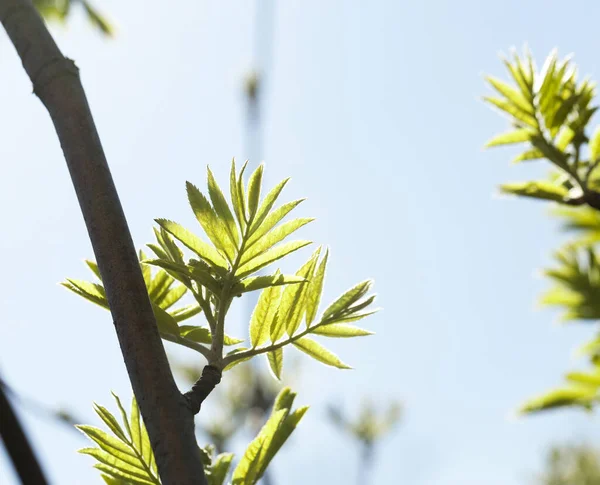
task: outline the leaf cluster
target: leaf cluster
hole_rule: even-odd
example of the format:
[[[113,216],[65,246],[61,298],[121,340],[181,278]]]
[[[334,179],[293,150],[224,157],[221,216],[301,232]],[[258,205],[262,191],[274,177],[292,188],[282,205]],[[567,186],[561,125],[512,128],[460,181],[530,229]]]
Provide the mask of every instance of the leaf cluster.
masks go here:
[[[186,184],[189,204],[206,237],[201,237],[176,222],[165,219],[155,219],[158,226],[154,231],[156,242],[148,245],[155,257],[149,259],[140,251],[140,262],[162,338],[196,350],[206,357],[209,363],[225,370],[256,355],[265,354],[274,377],[280,378],[283,366],[283,348],[289,345],[325,364],[341,368],[350,368],[311,336],[345,338],[369,335],[373,333],[352,324],[377,311],[370,308],[376,296],[368,294],[373,282],[363,281],[345,292],[319,314],[328,257],[328,252],[319,247],[294,275],[284,275],[278,269],[268,275],[258,274],[274,263],[311,243],[307,240],[285,241],[288,237],[314,219],[300,218],[283,221],[286,216],[301,203],[302,199],[276,206],[277,200],[289,179],[280,182],[260,200],[264,167],[262,163],[244,182],[245,163],[239,172],[233,160],[230,173],[228,202],[209,167],[207,172],[208,196],[191,183]],[[237,345],[244,341],[225,334],[226,316],[233,299],[251,291],[261,291],[249,325],[249,345],[236,348],[225,354],[222,347]],[[63,285],[84,298],[103,307],[109,308],[99,270],[93,262],[86,261],[100,282],[96,283],[67,279]],[[199,314],[206,320],[199,325],[181,324],[186,319]],[[187,292],[194,298],[195,304],[174,307]]]
[[[111,433],[86,424],[77,426],[87,437],[95,443],[96,447],[82,448],[79,452],[93,457],[96,461],[94,467],[100,470],[105,483],[109,485],[160,485],[160,481],[153,452],[135,399],[133,397],[130,414],[125,411],[118,396],[113,393],[121,418],[121,422],[104,407],[95,404],[94,409]],[[227,481],[234,457],[233,453],[222,453],[215,456],[214,447],[210,445],[198,449],[207,479],[208,485],[254,485],[259,481],[269,464],[294,430],[309,407],[302,407],[292,411],[292,407],[296,396],[289,388],[283,388],[277,397],[271,415],[256,438],[250,443],[241,459],[231,474],[231,481]]]
[[[64,23],[67,19],[71,11],[72,5],[77,3],[82,5],[89,22],[104,35],[111,37],[114,33],[114,29],[110,22],[87,0],[33,0],[34,5],[43,17],[47,20],[57,21]]]

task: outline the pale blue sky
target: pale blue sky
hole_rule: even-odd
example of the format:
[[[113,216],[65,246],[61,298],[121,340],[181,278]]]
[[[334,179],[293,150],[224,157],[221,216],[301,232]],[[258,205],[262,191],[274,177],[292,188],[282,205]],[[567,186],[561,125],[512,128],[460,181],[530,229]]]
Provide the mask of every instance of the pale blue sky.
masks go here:
[[[534,302],[547,283],[534,275],[560,241],[555,221],[546,217],[543,204],[493,198],[496,183],[527,178],[544,166],[509,167],[510,151],[482,151],[482,144],[506,124],[478,100],[486,91],[481,74],[505,75],[497,52],[528,42],[539,64],[555,45],[563,55],[574,51],[582,73],[599,79],[597,35],[600,2],[542,0],[493,2],[471,1],[281,1],[276,10],[272,75],[266,100],[264,157],[269,185],[292,175],[286,198],[309,197],[297,214],[318,218],[303,234],[332,248],[325,294],[327,301],[365,277],[373,277],[384,311],[364,323],[378,334],[367,339],[329,343],[331,348],[356,369],[344,372],[304,359],[298,402],[312,405],[293,442],[273,463],[279,484],[354,482],[357,449],[324,421],[324,404],[340,398],[353,411],[364,393],[380,400],[402,398],[407,409],[403,425],[381,447],[373,484],[524,485],[541,464],[545,448],[553,442],[598,437],[599,421],[574,410],[517,421],[508,416],[525,397],[559,383],[562,372],[577,364],[571,351],[590,334],[584,326],[558,327],[554,312],[534,310]],[[52,28],[63,52],[77,62],[137,247],[151,241],[152,218],[169,217],[192,226],[194,222],[185,200],[184,181],[204,185],[206,163],[224,180],[231,157],[246,159],[241,81],[253,61],[253,2],[177,2],[97,0],[118,27],[118,38],[106,43],[77,11],[66,29]],[[88,278],[82,259],[93,255],[60,149],[47,113],[36,98],[7,37],[1,33],[0,156],[6,171],[0,179],[0,201],[4,231],[0,242],[5,276],[0,280],[0,367],[5,378],[21,392],[51,405],[65,404],[93,424],[92,400],[111,406],[110,389],[129,399],[130,389],[109,315],[56,285],[65,277]],[[54,484],[101,483],[90,458],[74,454],[85,442],[72,433],[26,413],[20,413]],[[16,483],[4,454],[0,451],[0,484]]]

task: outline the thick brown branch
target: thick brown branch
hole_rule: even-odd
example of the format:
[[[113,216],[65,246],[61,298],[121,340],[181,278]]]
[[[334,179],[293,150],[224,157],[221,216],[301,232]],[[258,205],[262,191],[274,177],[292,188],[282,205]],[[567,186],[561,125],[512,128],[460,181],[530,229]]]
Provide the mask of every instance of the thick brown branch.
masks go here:
[[[49,112],[61,144],[102,277],[127,371],[145,423],[155,455],[162,483],[166,485],[196,485],[205,481],[193,427],[193,417],[186,400],[179,392],[174,381],[159,334],[129,230],[75,64],[62,55],[30,0],[0,0],[0,18],[33,84],[34,91]]]

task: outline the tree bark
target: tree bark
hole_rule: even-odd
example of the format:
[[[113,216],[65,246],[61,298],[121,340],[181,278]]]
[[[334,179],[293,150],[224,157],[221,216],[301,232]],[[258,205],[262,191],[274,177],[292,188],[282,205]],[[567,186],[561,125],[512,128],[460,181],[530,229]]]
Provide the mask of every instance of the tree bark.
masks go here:
[[[75,64],[63,56],[30,0],[0,0],[0,19],[22,62],[24,68],[32,82],[34,91],[49,112],[60,141],[102,277],[126,368],[148,432],[163,485],[194,485],[206,483],[194,434],[193,415],[174,381],[159,334],[130,233]]]

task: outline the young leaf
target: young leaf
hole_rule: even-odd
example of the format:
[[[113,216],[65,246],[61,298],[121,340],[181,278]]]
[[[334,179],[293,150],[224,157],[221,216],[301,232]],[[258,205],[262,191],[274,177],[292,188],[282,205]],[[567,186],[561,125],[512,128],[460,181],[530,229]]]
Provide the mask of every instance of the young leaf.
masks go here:
[[[161,332],[178,336],[179,334],[179,328],[175,319],[168,313],[157,305],[151,301],[151,305],[154,313],[158,329]]]
[[[277,380],[281,380],[281,375],[283,364],[283,349],[280,347],[275,350],[267,353],[269,365],[273,375]]]
[[[237,278],[242,278],[256,272],[266,266],[267,266],[291,253],[311,244],[311,241],[293,241],[287,243],[281,244],[272,248],[239,268],[236,272]]]
[[[314,220],[314,218],[301,218],[289,221],[279,226],[259,239],[253,244],[247,244],[247,250],[242,254],[241,263],[243,265],[249,262],[289,236],[300,228]]]
[[[79,280],[71,279],[67,278],[66,282],[61,283],[61,285],[90,301],[106,309],[110,309],[108,303],[104,289],[101,285]]]
[[[211,465],[208,473],[207,474],[208,485],[224,485],[234,455],[231,453],[223,453],[219,454]]]
[[[534,109],[530,101],[527,100],[523,94],[506,83],[500,80],[487,75],[486,79],[492,86],[510,102],[515,106],[524,112],[533,115],[534,113]]]
[[[501,110],[507,113],[517,120],[524,124],[536,129],[538,128],[538,123],[535,117],[523,111],[519,108],[508,101],[502,99],[487,97],[482,98],[489,103],[492,104]]]
[[[225,254],[230,263],[234,262],[236,248],[227,235],[212,207],[208,201],[199,189],[189,182],[185,182],[188,195],[188,199],[194,213],[198,221],[211,241],[220,252]]]
[[[218,251],[195,235],[175,222],[164,219],[156,219],[155,221],[164,229],[195,253],[213,266],[226,271],[228,270],[228,264]]]
[[[257,211],[260,197],[261,186],[263,173],[264,169],[264,164],[261,163],[250,177],[248,185],[248,207],[249,217],[250,221],[252,221]]]
[[[85,263],[99,280],[102,281],[102,279],[97,263],[94,262],[89,260],[85,260]]]
[[[504,184],[500,186],[500,190],[505,193],[508,194],[523,196],[544,200],[548,200],[558,202],[564,202],[568,195],[568,191],[565,187],[549,182],[541,180],[543,181],[537,181],[514,183]]]
[[[319,326],[315,327],[312,331],[312,333],[325,336],[332,337],[344,338],[348,337],[363,336],[371,335],[374,333],[355,326],[341,323],[333,324]]]
[[[209,194],[214,208],[217,215],[224,224],[231,242],[237,247],[239,243],[239,232],[230,208],[220,188],[217,183],[211,170],[207,166],[208,176],[208,184]]]
[[[351,369],[351,367],[345,364],[334,354],[315,341],[309,338],[303,337],[293,342],[294,346],[303,352],[317,360],[327,365],[333,366],[342,369]]]
[[[358,284],[346,292],[331,304],[325,311],[322,318],[324,320],[330,317],[334,317],[348,309],[352,305],[362,298],[369,290],[372,284],[372,280],[367,280]]]
[[[281,287],[277,286],[272,286],[262,291],[259,297],[255,308],[252,314],[250,325],[250,339],[253,349],[264,343],[269,339],[270,330],[278,308],[281,294]]]
[[[306,295],[306,323],[309,327],[316,317],[322,293],[323,286],[329,251],[327,250],[316,272],[316,276],[310,280]]]
[[[240,227],[242,232],[244,232],[246,228],[246,219],[244,202],[240,195],[238,190],[237,177],[235,165],[235,160],[232,160],[230,175],[230,193],[235,213]]]
[[[593,163],[598,160],[600,160],[600,126],[598,126],[595,131],[589,143],[590,160],[592,164]]]
[[[254,220],[252,224],[252,229],[251,233],[258,227],[262,224],[263,220],[267,217],[278,197],[285,186],[290,179],[288,178],[281,182],[268,193],[266,197],[265,197],[256,214]]]
[[[493,147],[530,141],[529,140],[532,134],[532,131],[528,129],[520,129],[502,134],[496,136],[486,143],[485,148]]]
[[[234,286],[232,290],[233,294],[239,294],[258,290],[269,287],[286,285],[303,283],[307,280],[298,276],[278,274],[273,275],[252,277],[244,279]]]
[[[302,202],[306,199],[300,199],[285,204],[283,205],[266,216],[263,221],[259,224],[255,222],[252,227],[247,245],[249,247],[259,240],[281,221],[284,217]]]

